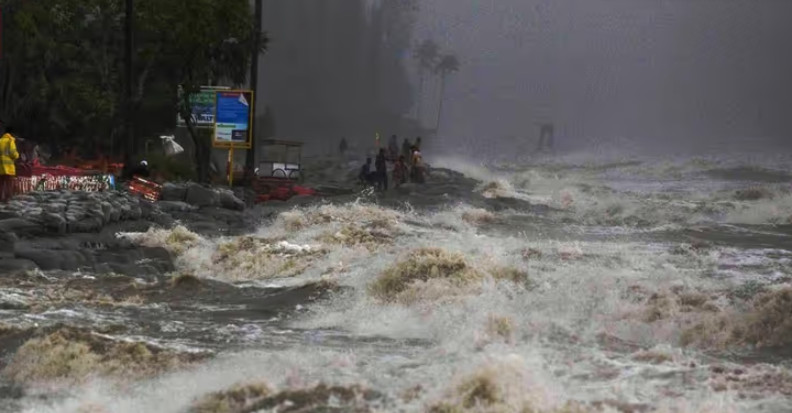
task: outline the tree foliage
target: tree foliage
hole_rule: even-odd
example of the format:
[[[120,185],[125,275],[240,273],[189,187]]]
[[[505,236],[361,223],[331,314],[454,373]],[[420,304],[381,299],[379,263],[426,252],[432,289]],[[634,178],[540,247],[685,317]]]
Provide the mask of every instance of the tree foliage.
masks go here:
[[[3,96],[0,120],[14,124],[25,136],[57,142],[80,140],[88,145],[93,145],[115,135],[119,104],[120,82],[118,67],[120,63],[118,52],[122,38],[113,29],[117,24],[118,6],[114,0],[71,0],[27,2],[19,0],[7,3],[4,8],[6,20],[3,58],[0,67]]]
[[[458,59],[455,55],[451,54],[444,54],[439,60],[435,66],[434,70],[441,78],[446,76],[452,73],[459,71],[460,67],[460,63]]]
[[[426,39],[417,46],[414,52],[414,57],[418,62],[421,69],[433,69],[440,54],[440,48],[432,39]]]
[[[4,54],[0,67],[0,120],[14,125],[23,137],[83,149],[84,155],[92,156],[97,148],[118,153],[122,150],[123,80],[124,2],[119,0],[6,0],[3,4],[5,25]],[[188,95],[207,83],[239,86],[246,80],[251,57],[265,48],[266,39],[263,35],[258,52],[254,47],[256,36],[251,8],[248,0],[135,0],[135,40],[132,108],[135,114],[136,134],[148,136],[174,128],[176,116],[192,109],[176,99],[177,88],[181,85]],[[196,144],[197,164],[204,178],[208,153],[208,137],[202,138],[191,126],[191,134]]]
[[[267,41],[266,37],[256,32],[247,0],[171,0],[156,4],[163,5],[162,15],[173,17],[169,19],[162,19],[162,29],[170,28],[160,54],[166,65],[170,68],[173,79],[182,89],[181,98],[177,105],[179,116],[184,119],[189,133],[194,142],[199,180],[207,181],[210,152],[210,138],[196,128],[191,119],[192,110],[189,97],[206,84],[230,84],[238,87],[246,80],[251,58],[265,50]]]
[[[440,89],[436,122],[435,127],[435,133],[439,130],[441,121],[445,96],[445,89],[447,77],[451,74],[459,71],[461,64],[457,57],[452,54],[442,54],[434,67],[434,71],[440,78]]]
[[[416,46],[413,53],[413,58],[418,62],[419,84],[419,100],[416,105],[418,121],[422,121],[422,104],[424,100],[423,90],[427,72],[433,73],[439,81],[439,95],[437,101],[438,106],[435,126],[434,130],[435,134],[439,128],[442,115],[445,91],[446,78],[451,74],[459,71],[461,64],[458,58],[453,53],[442,53],[440,46],[431,39],[425,39]]]

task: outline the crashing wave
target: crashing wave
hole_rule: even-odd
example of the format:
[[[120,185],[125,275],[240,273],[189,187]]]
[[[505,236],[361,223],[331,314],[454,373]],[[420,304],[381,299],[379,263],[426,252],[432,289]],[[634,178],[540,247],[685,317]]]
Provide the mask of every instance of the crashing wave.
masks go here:
[[[749,346],[761,348],[774,348],[792,345],[792,288],[788,287],[768,292],[756,294],[749,303],[748,308],[709,318],[684,331],[681,342],[686,345],[693,345],[709,348],[719,348]]]
[[[225,391],[221,391],[204,396],[195,402],[189,410],[192,413],[243,413],[261,411],[294,412],[318,412],[329,411],[365,413],[377,411],[375,401],[384,397],[377,393],[359,386],[331,386],[320,384],[311,388],[282,390],[278,392],[274,391],[265,383],[251,383],[247,384],[238,384]]]
[[[94,375],[123,379],[149,377],[203,360],[210,356],[210,353],[179,352],[148,343],[113,339],[105,336],[68,328],[63,328],[45,336],[29,339],[18,349],[2,372],[2,376],[18,384],[59,383],[73,384],[83,382]]]
[[[144,233],[129,233],[119,234],[120,237],[130,240],[140,245],[148,247],[161,247],[166,249],[176,255],[181,255],[189,249],[198,245],[201,241],[203,237],[180,225],[170,229],[152,228],[148,231]]]
[[[401,301],[406,302],[415,301],[421,299],[423,295],[431,290],[451,292],[464,287],[481,278],[481,273],[472,268],[461,254],[449,252],[439,248],[422,248],[412,252],[403,260],[398,262],[381,274],[370,286],[370,291],[374,297],[387,302]]]

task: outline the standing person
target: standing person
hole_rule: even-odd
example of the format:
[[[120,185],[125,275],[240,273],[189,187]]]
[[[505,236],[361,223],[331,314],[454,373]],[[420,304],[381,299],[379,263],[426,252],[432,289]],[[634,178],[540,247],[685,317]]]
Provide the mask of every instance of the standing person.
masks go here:
[[[143,159],[137,166],[127,169],[123,174],[123,179],[127,180],[131,180],[136,177],[145,178],[150,178],[150,172],[147,161]]]
[[[411,162],[410,161],[412,157],[412,150],[411,152],[412,145],[409,140],[405,138],[402,144],[402,151],[401,155],[404,157],[407,162]]]
[[[347,138],[343,137],[342,138],[339,145],[339,151],[341,155],[344,155],[348,148],[348,144],[346,139]]]
[[[419,152],[421,149],[422,143],[422,139],[419,135],[416,139],[415,146]]]
[[[143,178],[149,178],[151,174],[149,168],[148,163],[146,160],[142,160],[138,166],[138,167],[133,170],[132,173],[133,177],[137,176]]]
[[[13,135],[14,131],[12,127],[7,127],[5,133],[0,139],[0,202],[7,202],[13,195],[13,188],[16,171],[15,162],[19,157],[14,136]]]
[[[358,176],[360,184],[366,185],[371,184],[371,164],[372,162],[371,158],[367,158],[366,163],[362,166]]]
[[[421,153],[418,147],[414,145],[413,149],[412,170],[412,182],[421,184],[425,183],[425,165],[424,165]]]
[[[393,177],[394,185],[397,188],[401,185],[407,182],[408,169],[406,163],[404,155],[400,155],[394,165],[393,173]]]
[[[381,148],[376,158],[375,163],[375,167],[377,178],[377,186],[383,190],[383,191],[387,191],[388,187],[387,164],[385,148]]]

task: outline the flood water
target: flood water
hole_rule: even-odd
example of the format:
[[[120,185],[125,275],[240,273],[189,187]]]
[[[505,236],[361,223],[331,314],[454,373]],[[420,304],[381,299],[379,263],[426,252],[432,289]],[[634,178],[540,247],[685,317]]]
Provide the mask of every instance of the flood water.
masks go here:
[[[84,274],[37,273],[4,282],[2,294],[36,306],[0,310],[3,328],[81,331],[111,341],[146,342],[179,354],[203,354],[200,359],[134,377],[121,368],[108,369],[108,353],[67,346],[77,335],[63,333],[61,341],[40,347],[52,357],[7,355],[0,406],[12,412],[184,412],[205,396],[239,384],[262,382],[275,392],[326,385],[371,389],[376,398],[324,400],[322,406],[290,411],[288,402],[276,408],[229,411],[580,412],[786,412],[792,404],[792,163],[787,158],[752,161],[724,156],[666,159],[569,156],[482,164],[462,158],[429,158],[434,169],[425,186],[406,186],[383,195],[365,191],[328,199],[321,205],[283,208],[244,237],[216,238],[196,235],[182,228],[121,235],[147,246],[165,246],[175,255],[180,281],[135,279]],[[146,363],[132,356],[121,364]]]

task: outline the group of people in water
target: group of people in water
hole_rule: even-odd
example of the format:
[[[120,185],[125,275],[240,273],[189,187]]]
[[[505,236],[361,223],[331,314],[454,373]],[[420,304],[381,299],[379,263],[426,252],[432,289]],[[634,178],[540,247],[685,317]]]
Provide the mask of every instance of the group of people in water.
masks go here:
[[[379,190],[387,190],[389,185],[388,172],[388,163],[392,163],[392,182],[396,188],[408,182],[419,183],[425,183],[426,166],[423,160],[420,149],[422,143],[420,136],[412,144],[408,139],[404,139],[400,149],[396,135],[392,135],[386,148],[380,148],[376,156],[372,171],[372,159],[369,157],[361,168],[358,178],[361,183],[373,186]],[[340,146],[342,153],[346,148],[345,139]]]

